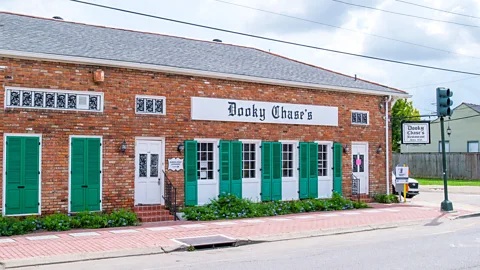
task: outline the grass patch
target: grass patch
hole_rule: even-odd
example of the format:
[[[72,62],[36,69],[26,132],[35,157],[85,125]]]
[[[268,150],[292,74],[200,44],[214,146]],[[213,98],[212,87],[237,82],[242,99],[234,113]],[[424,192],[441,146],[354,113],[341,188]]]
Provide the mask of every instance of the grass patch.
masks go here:
[[[452,180],[448,179],[448,185],[451,186],[480,186],[480,180]],[[443,180],[439,179],[427,179],[415,178],[419,183],[421,185],[443,185]]]
[[[284,215],[288,214],[321,211],[346,210],[357,208],[368,208],[368,204],[361,202],[354,202],[344,198],[335,192],[331,199],[308,199],[297,201],[279,201],[255,203],[246,199],[239,198],[233,195],[223,195],[207,204],[202,206],[195,206],[184,208],[184,216],[187,220],[204,221],[210,220],[229,219],[251,218],[260,217]]]

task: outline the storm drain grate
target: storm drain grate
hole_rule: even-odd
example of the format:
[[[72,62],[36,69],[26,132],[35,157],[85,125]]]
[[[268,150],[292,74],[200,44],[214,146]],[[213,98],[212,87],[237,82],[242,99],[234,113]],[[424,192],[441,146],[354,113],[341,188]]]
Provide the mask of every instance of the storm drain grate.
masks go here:
[[[183,238],[171,239],[182,244],[189,245],[187,246],[192,246],[198,249],[201,248],[210,248],[228,246],[233,246],[236,244],[237,240],[223,235],[214,235],[210,236],[192,237],[187,238]]]

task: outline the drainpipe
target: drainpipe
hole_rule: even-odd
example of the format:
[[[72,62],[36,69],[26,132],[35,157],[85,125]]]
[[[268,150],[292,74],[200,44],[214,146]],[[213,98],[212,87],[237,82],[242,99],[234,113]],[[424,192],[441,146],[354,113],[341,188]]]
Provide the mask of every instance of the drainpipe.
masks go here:
[[[388,98],[385,98],[385,124],[386,144],[385,150],[386,162],[386,194],[389,195],[390,193],[390,178],[389,161],[389,154],[390,152],[389,143],[389,103],[392,99],[392,96],[389,95]]]

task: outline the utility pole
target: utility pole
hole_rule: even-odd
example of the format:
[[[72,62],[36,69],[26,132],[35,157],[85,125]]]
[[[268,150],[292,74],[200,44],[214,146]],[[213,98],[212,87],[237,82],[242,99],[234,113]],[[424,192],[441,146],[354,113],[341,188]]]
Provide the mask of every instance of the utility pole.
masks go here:
[[[453,92],[449,89],[444,88],[440,87],[436,89],[437,91],[437,114],[440,118],[441,126],[442,152],[442,166],[443,170],[444,192],[444,200],[441,204],[441,211],[453,211],[453,204],[448,199],[447,169],[446,156],[445,142],[444,121],[444,116],[452,116],[452,109],[449,107],[453,105],[453,101],[449,98],[453,96]]]

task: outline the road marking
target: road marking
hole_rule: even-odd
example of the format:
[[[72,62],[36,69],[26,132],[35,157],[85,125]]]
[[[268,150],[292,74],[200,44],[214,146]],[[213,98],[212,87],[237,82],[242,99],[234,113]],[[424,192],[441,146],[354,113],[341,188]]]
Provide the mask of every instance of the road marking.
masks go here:
[[[337,217],[340,215],[336,214],[323,214],[318,216],[325,217]]]
[[[41,236],[36,236],[26,237],[26,239],[33,241],[39,240],[43,240],[56,239],[61,238],[56,235],[45,235]]]
[[[240,222],[249,223],[262,223],[266,221],[261,220],[243,220]]]
[[[314,218],[314,216],[306,215],[304,216],[298,216],[293,218],[300,219],[310,219]]]
[[[114,230],[108,231],[115,234],[135,233],[138,233],[139,231],[131,229],[126,229],[124,230]]]
[[[233,222],[217,222],[215,223],[211,223],[219,226],[235,225],[238,223]]]
[[[281,218],[273,218],[268,220],[277,221],[290,221],[293,219]]]
[[[83,232],[81,233],[70,233],[69,235],[73,237],[77,237],[92,236],[97,236],[101,234],[94,232]]]
[[[8,243],[17,242],[15,240],[8,238],[4,239],[0,239],[0,243]]]
[[[150,228],[146,228],[146,230],[153,231],[163,231],[170,230],[174,230],[174,228],[170,227],[152,227]]]
[[[445,231],[443,232],[433,233],[430,235],[438,235],[452,233],[456,232],[454,231]]]
[[[180,227],[187,228],[199,228],[206,227],[206,225],[200,224],[190,224],[186,225],[180,225]]]
[[[356,212],[347,212],[343,213],[340,214],[344,215],[360,215],[360,213]]]

